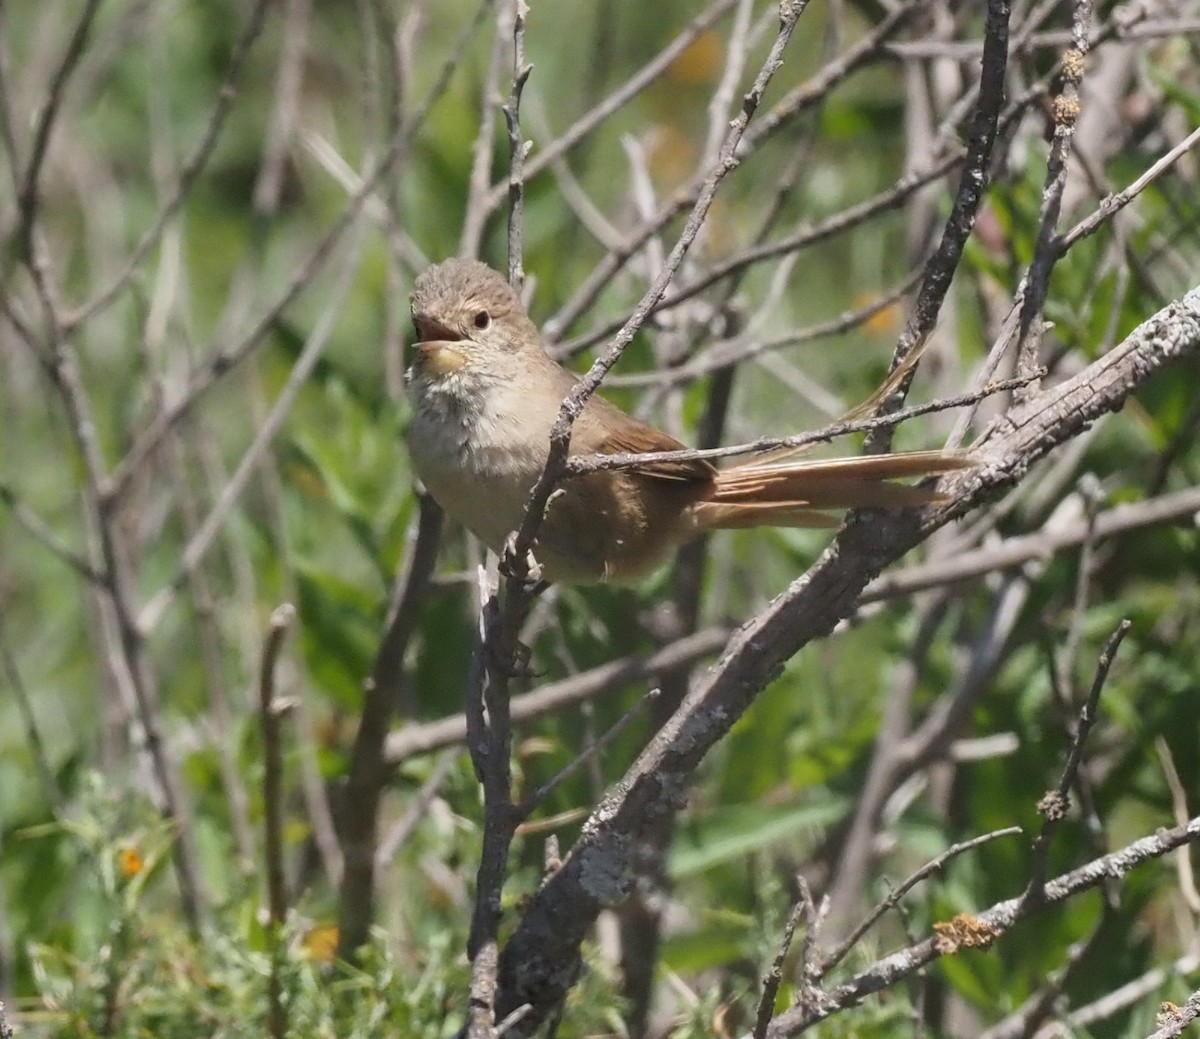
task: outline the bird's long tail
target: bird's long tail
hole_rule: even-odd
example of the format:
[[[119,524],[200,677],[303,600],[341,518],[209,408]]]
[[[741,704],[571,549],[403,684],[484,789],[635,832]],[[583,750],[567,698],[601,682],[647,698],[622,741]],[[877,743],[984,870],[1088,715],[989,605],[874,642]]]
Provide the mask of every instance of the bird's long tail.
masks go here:
[[[936,474],[966,468],[972,464],[964,455],[932,451],[841,458],[763,462],[755,460],[719,471],[713,493],[695,506],[695,519],[701,528],[739,528],[759,526],[835,527],[841,520],[827,511],[861,507],[891,507],[918,506],[945,500],[933,489],[894,483],[893,479]]]

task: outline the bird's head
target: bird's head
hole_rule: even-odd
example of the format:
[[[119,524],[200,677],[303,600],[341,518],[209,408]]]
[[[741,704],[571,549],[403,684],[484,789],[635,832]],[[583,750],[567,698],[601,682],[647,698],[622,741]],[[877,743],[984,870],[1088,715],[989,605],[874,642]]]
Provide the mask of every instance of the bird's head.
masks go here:
[[[413,373],[433,383],[452,376],[508,378],[518,354],[540,348],[537,330],[525,313],[518,295],[500,274],[477,260],[454,259],[430,267],[418,277],[410,300],[416,338]]]

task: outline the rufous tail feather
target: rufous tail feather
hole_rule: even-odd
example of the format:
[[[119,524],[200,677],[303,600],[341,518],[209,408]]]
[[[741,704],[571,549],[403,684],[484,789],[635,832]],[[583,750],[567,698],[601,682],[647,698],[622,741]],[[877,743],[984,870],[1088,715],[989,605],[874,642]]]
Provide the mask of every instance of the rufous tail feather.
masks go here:
[[[693,508],[696,521],[702,528],[737,528],[759,526],[829,527],[838,525],[839,519],[823,511],[863,507],[913,507],[946,500],[933,489],[889,482],[895,478],[936,474],[968,467],[971,463],[965,456],[929,451],[820,460],[743,464],[719,472],[713,493]]]

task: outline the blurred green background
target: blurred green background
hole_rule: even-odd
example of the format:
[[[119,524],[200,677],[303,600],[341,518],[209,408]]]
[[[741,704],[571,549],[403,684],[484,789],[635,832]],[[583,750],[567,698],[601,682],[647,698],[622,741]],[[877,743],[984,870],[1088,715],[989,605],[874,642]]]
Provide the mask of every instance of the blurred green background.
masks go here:
[[[291,915],[286,981],[296,1035],[451,1035],[465,1014],[465,940],[479,839],[480,796],[465,752],[401,761],[383,799],[381,834],[400,822],[435,769],[441,778],[418,826],[379,876],[378,931],[356,967],[334,964],[338,899],[314,814],[333,814],[393,584],[416,518],[402,387],[409,287],[421,265],[459,252],[481,113],[509,92],[507,42],[488,81],[497,12],[471,3],[270,3],[232,89],[221,90],[253,16],[251,3],[49,2],[0,5],[0,78],[9,174],[1,177],[0,504],[0,990],[25,1035],[261,1035],[265,1016],[261,748],[255,701],[262,644],[271,610],[286,600],[299,610],[277,683],[296,704],[286,724],[285,833]],[[1200,554],[1192,525],[1180,521],[1097,546],[1078,606],[1079,551],[869,611],[793,661],[707,763],[675,833],[653,1019],[659,1032],[736,1034],[746,1027],[802,872],[818,892],[831,888],[888,703],[907,689],[912,728],[976,681],[963,723],[895,781],[854,904],[861,909],[954,841],[1013,824],[1037,830],[1036,801],[1058,779],[1072,713],[1119,618],[1135,622],[1106,690],[1086,769],[1094,815],[1068,819],[1053,850],[1056,872],[1171,822],[1200,782],[1196,701]],[[620,377],[667,367],[736,328],[761,343],[876,302],[919,268],[949,208],[952,173],[867,220],[711,287],[644,328],[620,362],[609,396],[691,442],[719,387],[731,390],[725,442],[814,428],[868,395],[883,375],[907,312],[901,300],[833,335],[764,354],[666,393],[620,385]],[[723,187],[678,284],[687,284],[751,245],[818,225],[959,146],[978,60],[950,45],[980,39],[976,12],[934,3],[745,157]],[[535,320],[551,320],[617,243],[692,184],[704,162],[713,100],[737,33],[748,32],[745,65],[714,123],[725,124],[774,38],[773,4],[723,4],[727,12],[524,192],[524,262]],[[1195,892],[1166,860],[1127,877],[1115,906],[1093,893],[1024,925],[992,950],[943,959],[921,980],[855,1013],[854,1034],[973,1034],[1017,1007],[1086,939],[1086,966],[1063,982],[1073,1007],[1197,949]],[[1185,161],[1116,223],[1067,253],[1051,280],[1043,354],[1056,373],[1072,373],[1191,286],[1200,264],[1195,162]],[[999,144],[991,189],[913,399],[965,391],[1034,252],[1049,120],[1035,103]],[[533,69],[520,111],[532,161],[601,99],[622,88],[698,15],[694,3],[534,3],[524,43]],[[1196,485],[1196,366],[1169,371],[982,523],[990,539],[1034,531],[1072,503],[1082,473],[1100,477],[1103,509]],[[540,603],[532,639],[540,684],[626,656],[644,656],[691,625],[673,571],[636,590],[566,589]],[[1200,119],[1195,35],[1164,31],[1134,40],[1112,147],[1085,153],[1091,181],[1060,228],[1095,208],[1095,192],[1125,186]],[[474,546],[450,523],[407,665],[397,725],[416,725],[460,711],[474,640]],[[135,614],[144,609],[139,656],[188,809],[206,901],[198,937],[186,928],[145,752],[146,734],[111,597],[65,556],[102,565],[110,536]],[[695,608],[697,625],[737,625],[796,578],[829,540],[823,531],[757,531],[713,538]],[[1029,839],[1005,838],[963,857],[917,891],[850,957],[854,968],[952,915],[1019,893],[1028,874]],[[519,729],[515,760],[520,791],[543,784],[645,693],[643,681]],[[827,2],[807,10],[765,102],[768,108],[866,38],[883,16],[875,4]],[[180,564],[313,337],[328,335],[320,356],[197,566]],[[648,738],[643,718],[541,806],[566,850],[589,809]],[[619,1033],[627,1002],[611,941],[599,936],[558,1035]],[[677,214],[556,338],[571,344],[624,318],[683,226]],[[1152,1030],[1156,999],[1183,1000],[1196,983],[1194,967],[1086,1033],[1136,1036]],[[82,388],[105,477],[124,479],[102,507],[63,386],[64,365]],[[519,836],[505,902],[513,921],[541,878],[544,831]],[[25,179],[49,96],[59,98],[39,176],[31,261],[22,235]],[[1008,97],[1051,75],[1061,47],[1051,37],[1013,56]],[[212,384],[128,474],[122,460],[207,372]],[[481,233],[480,255],[502,270],[507,258],[503,190]],[[220,124],[177,209],[125,273],[214,124]],[[360,178],[386,155],[399,127],[402,140],[361,214],[347,209]],[[954,419],[941,414],[901,429],[902,447],[936,446]],[[509,163],[503,118],[494,110],[490,181],[503,186]],[[78,55],[56,96],[57,74],[83,21]],[[1046,11],[1029,32],[1062,32],[1065,14]],[[971,737],[999,737],[983,758],[969,754]]]

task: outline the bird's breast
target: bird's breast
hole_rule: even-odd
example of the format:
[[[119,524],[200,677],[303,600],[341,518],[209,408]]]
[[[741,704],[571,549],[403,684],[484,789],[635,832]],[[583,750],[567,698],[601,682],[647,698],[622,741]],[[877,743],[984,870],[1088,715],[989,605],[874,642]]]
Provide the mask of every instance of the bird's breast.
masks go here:
[[[441,508],[498,552],[508,534],[520,525],[530,490],[545,466],[548,450],[549,421],[541,430],[527,407],[522,411],[510,402],[472,399],[471,403],[441,395],[425,394],[414,398],[416,407],[409,433],[410,453],[419,476]]]

